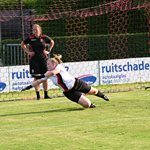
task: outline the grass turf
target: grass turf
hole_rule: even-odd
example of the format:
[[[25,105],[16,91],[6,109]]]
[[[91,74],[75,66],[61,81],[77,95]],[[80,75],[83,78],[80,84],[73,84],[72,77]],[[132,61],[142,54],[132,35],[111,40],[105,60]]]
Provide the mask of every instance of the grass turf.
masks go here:
[[[37,101],[38,100],[3,102],[0,103],[0,149],[3,150],[128,150],[149,150],[150,146],[150,141],[149,143],[150,135],[150,91],[140,90],[128,92],[111,93],[107,94],[110,98],[110,102],[106,102],[97,97],[89,96],[92,102],[96,104],[97,107],[93,109],[84,109],[79,105],[72,102],[63,97],[46,100],[41,99],[43,100]]]

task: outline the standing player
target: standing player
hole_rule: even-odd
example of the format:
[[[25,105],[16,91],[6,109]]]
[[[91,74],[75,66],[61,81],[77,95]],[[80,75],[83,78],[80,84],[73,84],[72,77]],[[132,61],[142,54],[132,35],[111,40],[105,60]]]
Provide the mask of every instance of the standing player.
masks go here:
[[[34,76],[34,81],[40,78],[42,74],[46,73],[47,69],[46,61],[47,61],[48,56],[51,51],[51,50],[54,46],[54,42],[51,38],[46,35],[42,34],[42,28],[38,24],[34,24],[32,30],[33,30],[33,34],[31,35],[23,41],[21,42],[21,46],[24,51],[28,54],[29,58],[30,73],[33,78]],[[48,95],[48,82],[46,79],[43,83],[44,93],[44,97],[45,99],[49,99],[50,98]],[[35,86],[36,96],[38,101],[40,98],[40,85],[36,85],[38,86]],[[47,50],[47,45],[50,45],[48,49]],[[29,49],[28,47],[27,45],[29,45]]]
[[[63,57],[60,55],[54,55],[54,58],[52,58],[48,59],[47,63],[48,71],[44,74],[43,74],[42,78],[35,81],[30,85],[23,89],[21,90],[24,91],[30,89],[33,87],[35,87],[41,83],[45,82],[49,77],[55,85],[58,86],[62,89],[63,93],[66,97],[72,101],[77,103],[81,105],[85,108],[91,108],[95,107],[95,105],[91,103],[91,102],[85,95],[85,94],[89,94],[97,96],[105,100],[105,101],[109,101],[108,97],[101,92],[97,89],[93,87],[92,87],[85,82],[77,78],[75,78],[68,73],[61,63],[62,63],[61,57]]]

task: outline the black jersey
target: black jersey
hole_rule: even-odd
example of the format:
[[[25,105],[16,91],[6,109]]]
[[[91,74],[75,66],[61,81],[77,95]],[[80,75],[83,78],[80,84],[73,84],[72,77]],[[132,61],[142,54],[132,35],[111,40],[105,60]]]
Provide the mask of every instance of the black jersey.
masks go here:
[[[42,74],[43,74],[47,71],[47,67],[46,63],[48,56],[42,52],[46,49],[46,45],[49,44],[50,44],[51,38],[45,35],[42,35],[38,38],[34,36],[36,35],[30,35],[28,38],[23,41],[25,45],[29,44],[29,50],[34,52],[35,53],[34,56],[30,57],[29,66],[30,64],[30,73],[33,77],[37,77],[37,75]]]
[[[35,35],[31,35],[26,39],[24,40],[24,44],[29,44],[29,50],[35,52],[35,56],[39,56],[40,55],[44,53],[42,52],[46,49],[46,45],[49,44],[50,44],[51,38],[45,35],[41,35],[38,39]]]

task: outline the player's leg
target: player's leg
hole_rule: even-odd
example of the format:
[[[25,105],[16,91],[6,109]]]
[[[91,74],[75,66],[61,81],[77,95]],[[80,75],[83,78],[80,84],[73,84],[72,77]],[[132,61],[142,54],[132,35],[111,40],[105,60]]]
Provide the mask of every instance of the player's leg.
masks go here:
[[[76,91],[73,89],[72,90],[65,92],[63,92],[66,97],[72,101],[81,105],[85,108],[92,108],[97,107],[95,105],[91,103],[91,101],[80,92]]]
[[[91,102],[86,96],[82,95],[81,96],[78,102],[78,103],[84,107],[85,108],[92,108],[97,107],[95,105],[91,103]]]
[[[30,73],[31,75],[34,79],[34,81],[38,79],[39,77],[39,66],[37,61],[36,61],[32,58],[29,63],[30,69]],[[35,88],[36,95],[36,99],[39,100],[40,100],[40,85],[37,85]]]
[[[82,93],[94,95],[99,97],[105,100],[105,101],[109,101],[108,97],[102,93],[102,92],[97,89],[93,87],[92,87],[85,82],[79,79],[76,79],[76,83],[75,90],[81,92]]]
[[[40,85],[37,85],[35,88],[36,96],[37,100],[40,100]],[[38,79],[34,78],[34,82],[35,81]]]
[[[39,63],[40,70],[40,74],[43,74],[47,72],[47,63],[46,58],[42,58],[44,59],[40,61],[42,62]],[[48,81],[47,79],[44,83],[43,81],[44,96],[44,99],[49,99],[52,97],[48,96]],[[43,57],[44,57],[44,56],[43,55]]]
[[[48,96],[48,80],[47,80],[43,82],[44,95],[44,99],[50,99],[52,97]]]
[[[90,92],[89,90],[88,94],[91,94],[99,97],[105,99],[103,100],[109,101],[109,98],[105,95],[99,90],[93,87],[91,87]]]

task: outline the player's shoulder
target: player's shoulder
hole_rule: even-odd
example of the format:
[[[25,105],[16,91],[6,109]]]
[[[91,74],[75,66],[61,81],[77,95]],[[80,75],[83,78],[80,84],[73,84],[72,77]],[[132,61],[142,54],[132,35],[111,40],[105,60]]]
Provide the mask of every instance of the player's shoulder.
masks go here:
[[[51,39],[48,35],[44,34],[43,35],[42,33],[41,38],[46,39]]]
[[[59,64],[55,67],[60,68],[63,66],[60,64]]]
[[[29,39],[31,39],[35,38],[35,35],[31,34],[29,37]]]
[[[56,68],[61,70],[65,69],[64,68],[62,64],[58,64]]]
[[[49,38],[49,36],[45,34],[42,34],[41,37],[44,38]]]

